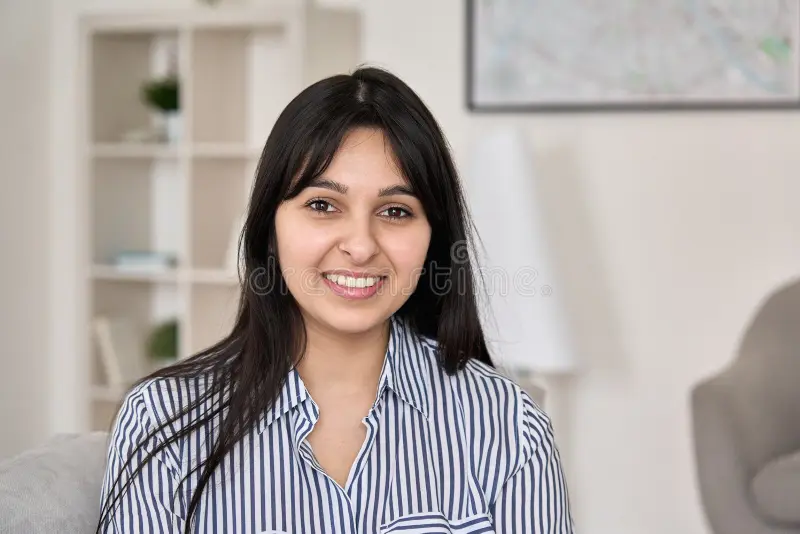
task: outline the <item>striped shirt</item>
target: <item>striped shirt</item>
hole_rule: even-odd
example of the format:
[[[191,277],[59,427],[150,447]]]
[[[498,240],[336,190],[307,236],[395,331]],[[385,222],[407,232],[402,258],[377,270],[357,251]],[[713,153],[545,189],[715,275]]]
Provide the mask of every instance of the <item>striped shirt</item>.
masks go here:
[[[414,334],[402,320],[392,317],[389,342],[374,405],[363,421],[368,434],[343,487],[328,476],[316,460],[307,439],[321,413],[295,369],[290,373],[274,405],[260,417],[256,425],[217,468],[202,495],[192,526],[195,533],[255,534],[277,533],[318,534],[460,533],[571,534],[573,530],[566,486],[550,421],[524,390],[485,364],[472,360],[454,376],[444,373],[436,359],[436,341]],[[103,532],[128,533],[183,532],[188,504],[199,475],[190,471],[205,457],[205,430],[168,444],[137,474]],[[108,468],[103,486],[103,498],[136,444],[206,385],[205,379],[160,378],[141,384],[126,396],[111,437]],[[124,480],[145,457],[141,450],[122,474]],[[167,441],[170,429],[156,437]]]

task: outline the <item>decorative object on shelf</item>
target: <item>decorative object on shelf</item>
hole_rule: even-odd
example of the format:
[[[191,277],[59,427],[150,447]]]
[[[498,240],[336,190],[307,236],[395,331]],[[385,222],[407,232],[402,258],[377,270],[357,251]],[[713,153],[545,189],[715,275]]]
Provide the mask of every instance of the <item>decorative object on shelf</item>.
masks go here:
[[[173,74],[168,75],[150,80],[142,85],[142,99],[149,106],[160,113],[163,121],[165,141],[169,143],[178,143],[182,134],[182,116],[180,106],[180,83],[177,75]]]
[[[367,0],[315,0],[314,3],[318,8],[323,9],[355,11],[363,10]]]
[[[475,111],[567,111],[635,109],[693,109],[800,108],[800,50],[795,46],[800,40],[800,1],[749,2],[734,0],[695,0],[691,2],[636,2],[617,0],[598,2],[485,0],[467,0],[466,86],[468,107]]]
[[[163,272],[175,268],[177,261],[175,254],[169,252],[143,251],[130,250],[128,251],[123,251],[114,256],[113,265],[116,269],[126,272],[134,272],[138,273],[143,272],[149,273],[158,272]]]
[[[178,357],[179,323],[177,319],[170,319],[159,324],[152,330],[147,340],[147,353],[150,358],[159,365],[165,365],[174,362]]]
[[[97,347],[101,365],[106,375],[107,385],[113,388],[127,388],[147,373],[143,351],[142,339],[138,328],[133,320],[123,317],[116,317],[105,315],[98,315],[92,319],[92,331]]]
[[[122,141],[130,143],[155,143],[159,142],[163,139],[164,135],[160,132],[151,128],[141,128],[137,129],[132,129],[127,131],[122,134]]]

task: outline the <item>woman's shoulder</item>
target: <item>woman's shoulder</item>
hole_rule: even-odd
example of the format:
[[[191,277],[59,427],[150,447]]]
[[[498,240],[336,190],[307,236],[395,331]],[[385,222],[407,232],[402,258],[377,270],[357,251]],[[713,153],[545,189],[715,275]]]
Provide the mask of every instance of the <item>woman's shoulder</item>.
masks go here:
[[[551,449],[555,445],[551,419],[526,389],[514,380],[493,367],[477,360],[470,360],[454,379],[458,381],[457,390],[461,392],[461,404],[467,421],[477,421],[484,429],[473,428],[469,429],[476,441],[484,442],[481,448],[486,449],[483,454],[505,458],[509,461],[514,458],[515,470],[520,469],[535,455]],[[491,440],[482,439],[488,431],[494,436]]]
[[[527,454],[553,438],[551,419],[528,391],[513,379],[492,366],[473,358],[458,372],[452,378],[467,420],[480,421],[489,421],[509,441],[515,443]]]
[[[496,368],[476,359],[470,359],[456,376],[458,380],[468,383],[480,399],[490,403],[500,403],[507,408],[514,408],[522,410],[525,417],[537,417],[548,418],[544,411],[533,397],[530,392],[509,376]]]
[[[205,398],[210,386],[210,378],[204,374],[195,376],[169,376],[150,378],[139,383],[126,393],[117,417],[116,427],[127,422],[128,428],[127,432],[146,431],[150,432],[160,429],[160,439],[166,439],[190,422],[192,407]]]
[[[429,349],[430,361],[428,362],[431,368],[439,368],[433,375],[439,375],[440,379],[451,383],[455,394],[459,397],[465,410],[480,410],[481,412],[502,414],[505,420],[511,415],[512,421],[518,421],[519,425],[529,428],[540,427],[543,431],[550,426],[550,419],[530,393],[512,378],[494,367],[474,358],[467,361],[465,365],[453,375],[447,375],[436,360],[437,341],[426,337],[420,337],[421,343]]]

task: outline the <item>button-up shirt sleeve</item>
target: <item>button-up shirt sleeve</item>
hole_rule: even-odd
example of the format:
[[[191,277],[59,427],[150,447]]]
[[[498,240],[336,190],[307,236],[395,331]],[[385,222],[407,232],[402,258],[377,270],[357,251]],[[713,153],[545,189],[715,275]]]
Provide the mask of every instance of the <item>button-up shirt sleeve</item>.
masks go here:
[[[179,479],[174,460],[166,449],[158,451],[136,474],[136,469],[141,465],[158,442],[156,438],[146,439],[155,427],[148,412],[144,390],[134,390],[127,397],[119,413],[111,438],[108,454],[108,465],[103,484],[101,501],[103,505],[120,491],[121,485],[130,480],[131,484],[114,506],[113,510],[99,530],[105,534],[151,533],[155,534],[182,533],[184,529],[184,522],[181,515],[181,505],[177,492]],[[137,443],[145,444],[134,453]]]
[[[522,423],[521,434],[525,460],[517,471],[505,482],[493,507],[493,513],[496,532],[506,534],[573,534],[574,530],[570,508],[567,488],[558,449],[555,443],[551,424],[549,419],[533,402],[528,395],[522,392]]]

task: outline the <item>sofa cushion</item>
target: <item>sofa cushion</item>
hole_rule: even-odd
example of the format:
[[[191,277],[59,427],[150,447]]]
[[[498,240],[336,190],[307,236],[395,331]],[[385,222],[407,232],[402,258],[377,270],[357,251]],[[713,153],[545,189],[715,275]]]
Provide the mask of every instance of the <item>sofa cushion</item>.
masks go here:
[[[800,451],[780,457],[770,462],[757,473],[752,482],[752,491],[756,506],[762,515],[767,519],[777,523],[800,524]]]
[[[55,437],[39,448],[33,449],[0,464],[0,532],[5,534],[86,533],[95,531],[99,513],[101,485],[105,469],[108,434],[100,432],[81,435],[63,435]]]

